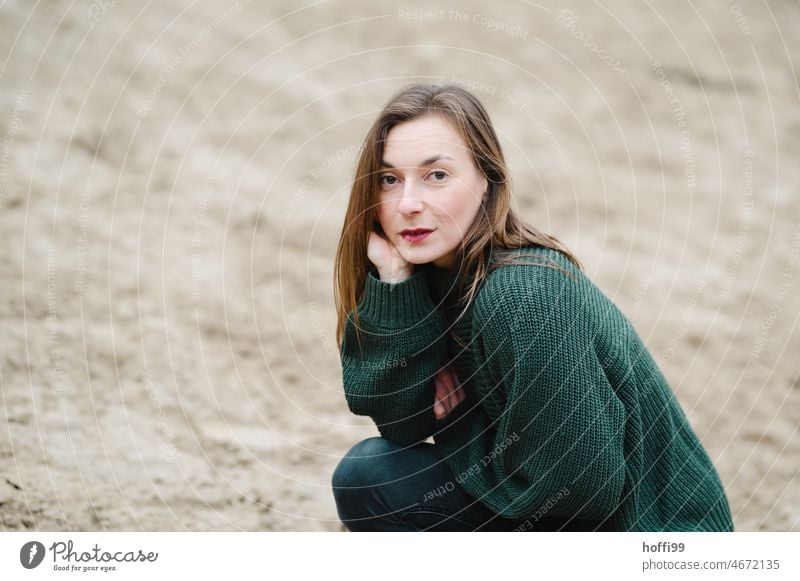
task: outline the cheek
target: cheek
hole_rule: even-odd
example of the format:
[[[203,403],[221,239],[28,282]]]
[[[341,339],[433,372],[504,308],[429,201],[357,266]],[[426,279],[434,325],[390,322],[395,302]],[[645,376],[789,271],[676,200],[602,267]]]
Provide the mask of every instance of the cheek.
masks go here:
[[[392,213],[392,204],[390,203],[378,201],[375,213],[375,218],[381,225],[385,229],[390,225]]]
[[[448,196],[447,200],[442,200],[439,210],[442,219],[453,226],[466,227],[471,223],[480,206],[480,199],[476,199],[474,193],[466,188],[459,188],[459,190],[454,192],[452,196]]]

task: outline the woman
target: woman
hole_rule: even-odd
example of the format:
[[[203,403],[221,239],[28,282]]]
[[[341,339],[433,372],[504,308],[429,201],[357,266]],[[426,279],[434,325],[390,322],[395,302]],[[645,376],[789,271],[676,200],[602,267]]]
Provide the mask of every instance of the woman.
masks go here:
[[[393,95],[367,134],[358,164],[337,254],[335,288],[344,390],[350,411],[373,418],[380,435],[355,444],[338,465],[331,480],[339,517],[350,531],[481,530],[731,531],[734,525],[720,478],[655,362],[624,315],[583,273],[580,262],[554,238],[521,221],[512,210],[508,174],[500,144],[485,109],[472,94],[460,87],[413,84]]]

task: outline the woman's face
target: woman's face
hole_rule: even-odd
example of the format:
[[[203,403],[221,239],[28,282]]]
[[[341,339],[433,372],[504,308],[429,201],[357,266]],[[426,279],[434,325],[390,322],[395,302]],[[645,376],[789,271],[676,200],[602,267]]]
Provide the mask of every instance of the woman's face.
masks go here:
[[[462,239],[480,208],[489,184],[474,163],[472,154],[458,131],[445,119],[437,115],[427,115],[395,125],[388,133],[382,161],[377,212],[378,220],[385,234],[396,247],[403,258],[413,264],[431,263],[441,268],[452,268]]]

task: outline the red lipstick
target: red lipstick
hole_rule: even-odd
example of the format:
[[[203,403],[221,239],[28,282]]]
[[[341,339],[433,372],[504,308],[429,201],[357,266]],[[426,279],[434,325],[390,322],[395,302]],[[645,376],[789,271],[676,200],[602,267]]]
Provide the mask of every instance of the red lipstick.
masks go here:
[[[406,229],[401,232],[401,236],[408,242],[413,243],[417,243],[422,241],[428,237],[433,231],[433,230],[422,228],[416,228],[412,229]]]

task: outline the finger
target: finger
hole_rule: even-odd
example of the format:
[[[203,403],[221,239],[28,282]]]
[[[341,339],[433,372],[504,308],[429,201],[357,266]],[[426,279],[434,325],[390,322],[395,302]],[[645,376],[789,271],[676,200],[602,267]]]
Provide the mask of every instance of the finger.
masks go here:
[[[448,389],[441,376],[437,374],[434,379],[435,385],[435,401],[440,401],[446,397],[448,393]]]
[[[446,393],[446,389],[438,374],[434,379],[435,385],[434,412],[437,418],[445,417],[447,410],[442,400],[445,398]]]
[[[448,411],[449,412],[457,403],[454,393],[459,389],[457,374],[449,367],[445,369],[443,376],[443,383],[445,386],[444,402]]]
[[[446,396],[450,392],[452,388],[451,378],[448,373],[446,369],[441,369],[436,375],[435,377],[439,384],[442,391],[442,397]]]
[[[457,398],[456,391],[452,391],[447,400],[448,404],[448,410],[453,411],[451,410],[457,406],[459,402]]]
[[[457,375],[452,368],[447,368],[446,377],[445,381],[447,386],[447,401],[449,409],[452,409],[457,403],[457,392],[460,388]]]
[[[443,384],[441,396],[439,400],[440,405],[442,405],[444,410],[444,415],[447,415],[451,411],[452,407],[452,403],[449,398],[449,393],[448,389],[444,383]]]
[[[458,385],[455,390],[451,394],[451,409],[457,406],[466,399],[466,395],[465,391],[461,385]]]
[[[451,392],[456,386],[455,378],[452,369],[448,366],[439,371],[441,381],[443,382],[447,389],[447,393]]]
[[[450,411],[452,404],[449,400],[449,391],[445,382],[442,377],[442,374],[437,374],[434,378],[434,383],[436,387],[433,400],[433,412],[436,417],[440,419],[447,415]]]

